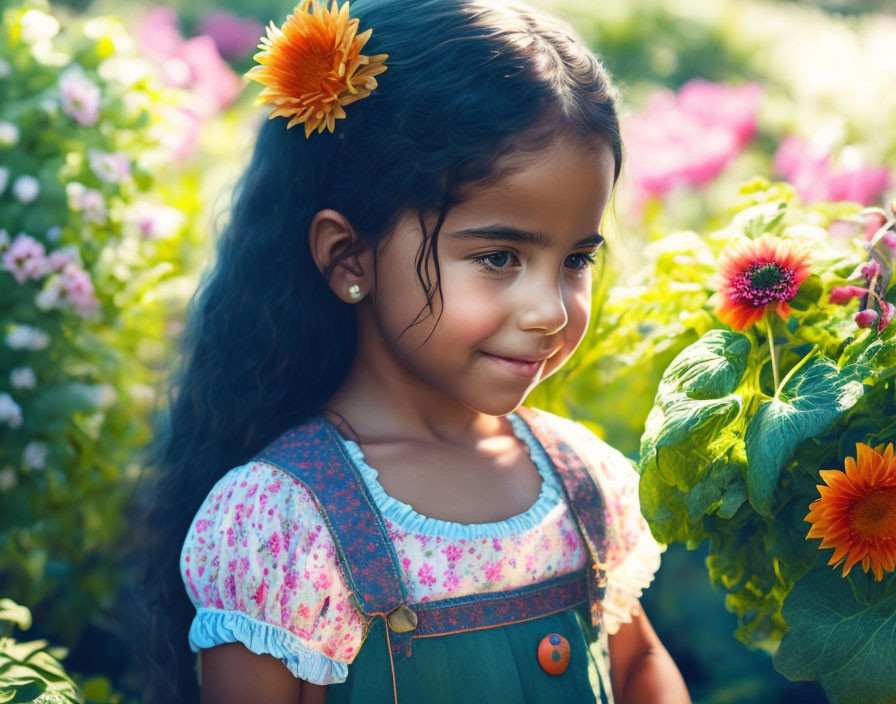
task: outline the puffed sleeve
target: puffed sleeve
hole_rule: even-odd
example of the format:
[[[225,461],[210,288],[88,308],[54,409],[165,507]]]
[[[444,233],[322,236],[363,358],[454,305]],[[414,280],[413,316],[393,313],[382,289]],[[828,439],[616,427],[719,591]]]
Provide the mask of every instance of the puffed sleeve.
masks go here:
[[[261,462],[252,462],[230,470],[211,490],[193,520],[181,552],[180,571],[189,596],[197,611],[189,632],[189,646],[194,652],[224,643],[240,642],[253,652],[278,657],[295,676],[318,685],[342,682],[364,638],[366,621],[349,600],[349,592],[337,564],[333,541],[308,490],[285,471]]]
[[[576,451],[590,466],[600,485],[606,504],[606,525],[608,545],[606,559],[607,586],[603,603],[604,625],[609,634],[617,633],[621,624],[630,622],[639,609],[639,600],[644,590],[650,585],[660,565],[661,554],[666,548],[654,539],[640,509],[638,489],[640,476],[633,463],[627,457],[579,423],[553,416],[569,436]]]

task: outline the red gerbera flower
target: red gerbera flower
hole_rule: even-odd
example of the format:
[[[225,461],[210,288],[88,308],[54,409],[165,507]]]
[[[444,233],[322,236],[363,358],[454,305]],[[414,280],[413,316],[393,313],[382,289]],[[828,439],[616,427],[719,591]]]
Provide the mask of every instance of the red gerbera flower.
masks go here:
[[[722,253],[719,264],[719,289],[715,297],[717,318],[736,330],[743,330],[761,320],[770,306],[774,306],[774,310],[782,319],[787,320],[790,314],[789,301],[795,297],[801,284],[810,274],[809,262],[810,252],[799,242],[776,237],[767,233],[755,240],[745,239],[733,244]]]

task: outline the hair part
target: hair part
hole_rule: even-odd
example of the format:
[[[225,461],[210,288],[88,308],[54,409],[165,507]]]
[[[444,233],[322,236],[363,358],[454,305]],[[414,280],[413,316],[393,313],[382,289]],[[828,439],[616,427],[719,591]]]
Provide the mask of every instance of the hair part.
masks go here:
[[[373,94],[349,106],[333,132],[304,136],[302,128],[286,130],[284,117],[267,121],[261,128],[251,161],[237,186],[230,220],[217,241],[216,259],[205,272],[189,307],[179,356],[171,376],[139,490],[143,514],[133,550],[137,569],[132,630],[147,637],[136,652],[146,674],[145,703],[198,701],[198,688],[186,637],[194,610],[180,577],[179,558],[185,536],[202,501],[228,470],[245,463],[285,430],[317,414],[344,381],[357,350],[354,308],[338,299],[312,259],[307,233],[314,214],[329,207],[344,214],[363,241],[376,249],[404,213],[436,214],[433,230],[424,228],[415,266],[432,315],[434,295],[440,295],[437,238],[447,212],[474,189],[496,182],[514,165],[503,156],[538,151],[563,133],[575,136],[584,145],[609,144],[615,159],[614,181],[620,173],[622,149],[613,88],[604,68],[569,25],[520,2],[483,0],[355,0],[351,13],[374,31],[365,49],[371,54],[388,53],[387,68]]]

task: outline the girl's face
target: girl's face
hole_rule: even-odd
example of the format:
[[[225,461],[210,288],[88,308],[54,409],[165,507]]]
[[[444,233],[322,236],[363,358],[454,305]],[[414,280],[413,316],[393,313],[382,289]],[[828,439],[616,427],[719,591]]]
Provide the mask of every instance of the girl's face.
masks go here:
[[[540,152],[506,157],[510,161],[523,159],[495,184],[475,191],[447,214],[438,238],[439,275],[443,303],[436,292],[433,315],[408,329],[426,303],[414,260],[423,236],[415,213],[402,218],[377,252],[375,286],[362,319],[359,354],[372,353],[378,369],[393,376],[393,389],[405,382],[408,394],[436,392],[480,413],[498,416],[513,411],[537,383],[557,370],[575,350],[587,329],[590,311],[593,258],[602,241],[598,229],[612,189],[614,162],[609,146],[587,149],[571,138],[559,138]]]

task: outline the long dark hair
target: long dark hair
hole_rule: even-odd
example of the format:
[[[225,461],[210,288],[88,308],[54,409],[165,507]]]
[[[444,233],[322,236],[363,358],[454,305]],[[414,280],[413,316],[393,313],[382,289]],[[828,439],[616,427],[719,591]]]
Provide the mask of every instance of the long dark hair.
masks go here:
[[[189,307],[186,328],[145,474],[152,482],[141,490],[146,508],[135,547],[138,558],[136,611],[146,678],[145,702],[197,701],[199,692],[186,634],[194,611],[180,577],[179,555],[191,521],[213,484],[231,468],[244,463],[283,431],[315,414],[343,382],[355,355],[356,335],[353,308],[337,299],[312,261],[306,235],[313,215],[324,207],[341,211],[364,240],[375,245],[403,211],[444,214],[461,199],[461,186],[494,180],[497,157],[514,151],[536,149],[562,132],[578,136],[584,145],[607,144],[613,149],[616,178],[623,158],[614,94],[605,69],[569,26],[522,3],[460,0],[356,0],[350,10],[373,34],[363,53],[390,55],[376,92],[346,107],[347,118],[337,121],[335,133],[323,132],[306,139],[301,126],[286,130],[284,117],[269,121],[261,128],[252,160],[237,187],[232,214],[217,244],[216,261],[206,272]],[[425,235],[418,256],[418,275],[430,301],[439,284],[426,276],[428,259],[435,257],[438,229]]]

